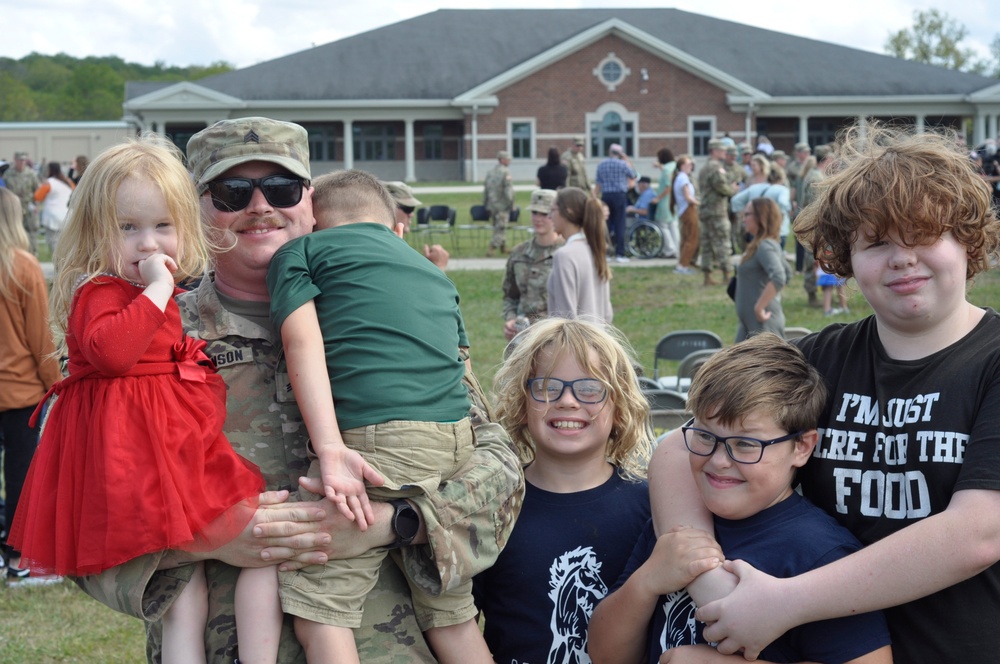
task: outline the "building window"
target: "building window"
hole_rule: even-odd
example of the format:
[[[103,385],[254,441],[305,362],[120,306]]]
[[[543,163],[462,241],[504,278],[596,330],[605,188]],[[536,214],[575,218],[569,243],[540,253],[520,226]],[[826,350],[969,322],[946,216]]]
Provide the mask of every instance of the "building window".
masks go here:
[[[335,161],[335,149],[337,137],[342,133],[339,128],[331,124],[303,124],[302,126],[307,130],[311,160],[316,161]]]
[[[714,132],[712,120],[690,120],[691,150],[693,156],[706,156],[709,154],[708,143],[711,139]]]
[[[607,55],[594,69],[592,73],[606,86],[609,91],[614,91],[618,85],[622,83],[631,72],[630,68],[626,67],[623,61],[612,52]]]
[[[532,149],[533,141],[532,122],[519,122],[515,121],[510,124],[511,155],[513,159],[529,159],[533,158]]]
[[[357,161],[386,161],[395,159],[395,149],[396,135],[395,126],[388,124],[353,124],[354,145],[354,156]]]
[[[444,135],[443,126],[439,124],[431,124],[425,126],[423,131],[424,151],[424,160],[439,160],[443,159],[443,137]]]
[[[611,145],[615,143],[622,145],[627,155],[634,155],[634,123],[630,121],[624,121],[621,115],[613,110],[604,115],[600,121],[593,121],[590,128],[591,142],[591,157],[601,157],[606,156]]]
[[[833,142],[837,132],[843,124],[838,120],[811,119],[808,122],[808,131],[807,142],[814,147],[820,145],[828,144]]]

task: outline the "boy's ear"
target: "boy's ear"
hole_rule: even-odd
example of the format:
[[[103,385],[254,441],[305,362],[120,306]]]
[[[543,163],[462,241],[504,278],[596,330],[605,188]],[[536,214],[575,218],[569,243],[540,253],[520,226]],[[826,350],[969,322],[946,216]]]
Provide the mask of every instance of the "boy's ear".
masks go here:
[[[810,429],[803,433],[795,442],[795,447],[792,465],[797,468],[803,467],[810,457],[818,441],[818,431],[815,429]]]

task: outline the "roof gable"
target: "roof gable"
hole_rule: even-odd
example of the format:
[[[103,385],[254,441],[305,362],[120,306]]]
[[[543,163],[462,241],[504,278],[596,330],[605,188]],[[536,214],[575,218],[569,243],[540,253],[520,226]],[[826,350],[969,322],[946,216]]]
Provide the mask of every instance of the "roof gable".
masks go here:
[[[128,110],[137,110],[149,106],[159,109],[226,108],[231,108],[242,105],[241,100],[195,83],[186,81],[157,88],[126,101],[124,106]]]
[[[673,9],[533,9],[445,10],[437,11],[246,68],[197,81],[199,86],[245,102],[404,100],[462,100],[490,94],[539,68],[610,32],[639,45],[740,97],[780,97],[969,95],[996,84],[996,80]]]

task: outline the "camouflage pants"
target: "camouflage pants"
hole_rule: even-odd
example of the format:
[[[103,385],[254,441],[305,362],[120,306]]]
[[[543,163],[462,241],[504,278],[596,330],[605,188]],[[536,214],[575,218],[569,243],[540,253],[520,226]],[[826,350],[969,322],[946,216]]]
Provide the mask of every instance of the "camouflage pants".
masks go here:
[[[804,273],[804,278],[803,287],[807,294],[811,295],[815,295],[817,291],[817,282],[816,271],[814,267],[808,267]]]
[[[701,268],[703,272],[710,272],[717,267],[726,272],[731,271],[732,246],[731,241],[731,225],[728,218],[724,216],[699,218],[701,258]]]
[[[37,213],[26,209],[23,212],[23,225],[29,240],[29,249],[31,253],[37,256],[37,244],[39,225]]]
[[[493,224],[493,232],[490,244],[491,249],[506,248],[505,231],[509,222],[510,210],[499,211],[492,212],[491,216]]]

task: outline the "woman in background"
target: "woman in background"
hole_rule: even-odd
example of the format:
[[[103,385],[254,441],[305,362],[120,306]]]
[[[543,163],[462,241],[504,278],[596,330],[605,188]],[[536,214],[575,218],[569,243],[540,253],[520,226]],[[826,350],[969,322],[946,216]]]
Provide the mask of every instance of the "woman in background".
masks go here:
[[[28,238],[23,226],[20,199],[7,189],[0,189],[0,423],[4,444],[4,482],[6,493],[6,525],[10,525],[14,519],[25,477],[38,441],[39,427],[30,427],[28,421],[35,408],[50,387],[61,378],[49,325],[47,285],[39,262],[29,251]],[[20,551],[8,550],[9,564],[7,575],[13,578],[27,576],[27,570],[20,570]]]
[[[782,215],[778,206],[771,198],[759,197],[747,203],[743,212],[745,229],[754,237],[747,246],[737,270],[735,305],[739,323],[735,339],[737,343],[761,331],[769,331],[783,337],[785,319],[778,294],[791,277],[791,272],[779,243]]]
[[[675,272],[687,275],[696,273],[692,264],[699,248],[698,201],[693,180],[690,177],[694,169],[694,162],[690,155],[684,154],[677,158],[677,164],[673,179],[670,205],[680,224],[680,251]]]
[[[677,165],[672,151],[667,148],[662,148],[657,153],[657,166],[660,170],[656,196],[652,202],[657,203],[654,218],[656,222],[664,231],[664,238],[663,255],[669,258],[676,257],[679,253],[680,241],[677,216],[674,212],[671,202],[673,178]]]
[[[559,190],[551,213],[555,230],[566,240],[565,245],[554,253],[551,273],[547,283],[549,316],[556,317],[587,320],[591,322],[611,324],[613,315],[610,294],[610,269],[608,265],[604,215],[600,200],[575,186]]]
[[[568,173],[568,169],[566,165],[562,163],[558,150],[554,147],[550,147],[548,151],[546,164],[538,168],[536,183],[542,189],[546,189],[555,190],[563,188],[566,184]]]
[[[48,177],[34,193],[34,200],[41,205],[40,226],[44,229],[47,243],[50,249],[50,255],[54,255],[59,237],[67,216],[70,196],[76,184],[62,173],[61,167],[58,162],[49,162],[47,167]]]

